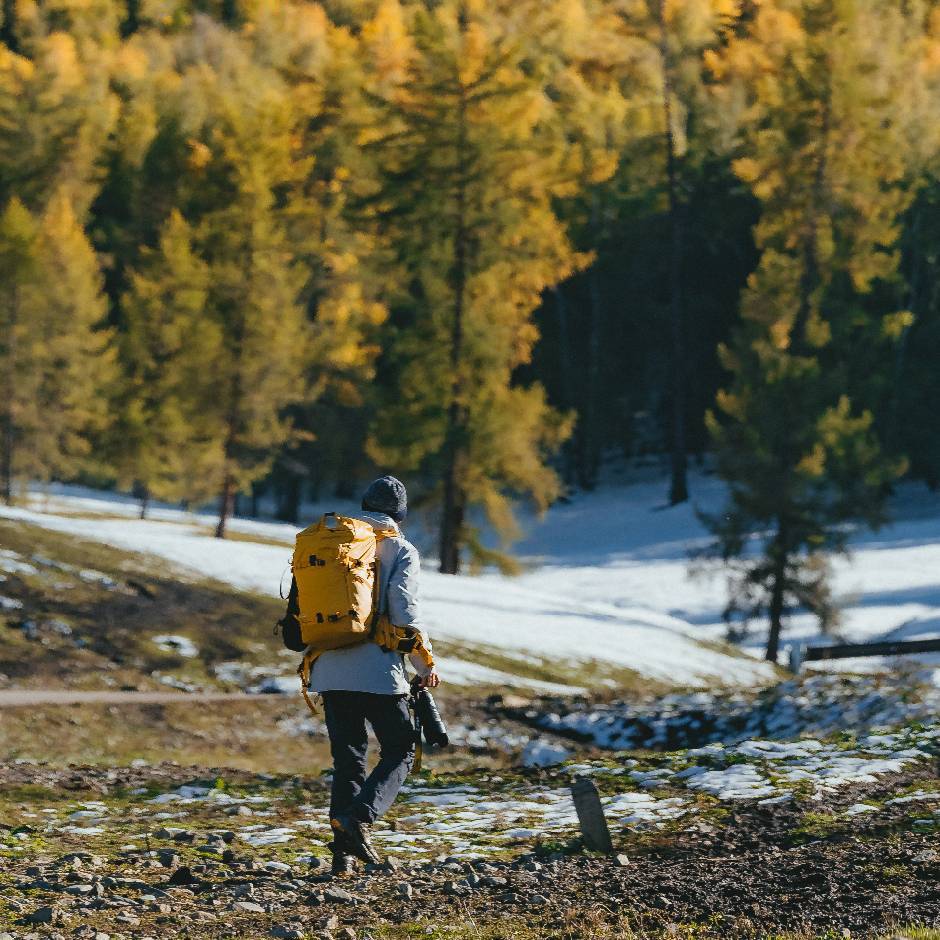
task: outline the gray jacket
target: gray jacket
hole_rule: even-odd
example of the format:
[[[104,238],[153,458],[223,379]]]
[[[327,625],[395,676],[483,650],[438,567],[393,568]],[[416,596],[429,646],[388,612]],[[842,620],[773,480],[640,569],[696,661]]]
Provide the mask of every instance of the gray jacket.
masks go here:
[[[311,689],[317,692],[334,691],[351,691],[392,695],[404,694],[410,691],[402,654],[385,651],[374,642],[367,642],[356,646],[322,653],[315,662],[311,675]],[[417,549],[403,537],[397,524],[388,515],[362,511],[356,516],[383,529],[394,528],[398,535],[384,538],[379,544],[379,614],[386,613],[395,626],[413,626],[421,631],[427,650],[431,649],[429,638],[419,619],[417,589],[420,562]],[[420,676],[428,673],[423,661],[413,655],[412,664]]]

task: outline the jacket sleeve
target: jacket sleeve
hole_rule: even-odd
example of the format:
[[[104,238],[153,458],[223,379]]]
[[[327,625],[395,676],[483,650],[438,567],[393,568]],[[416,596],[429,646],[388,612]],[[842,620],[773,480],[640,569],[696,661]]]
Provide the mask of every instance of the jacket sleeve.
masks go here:
[[[418,581],[420,570],[420,559],[417,550],[409,544],[403,547],[390,577],[388,589],[388,616],[394,626],[414,627],[420,632],[425,648],[431,653],[431,642],[426,628],[420,619],[418,600]],[[429,671],[422,659],[414,654],[410,654],[409,659],[419,675],[426,675]]]

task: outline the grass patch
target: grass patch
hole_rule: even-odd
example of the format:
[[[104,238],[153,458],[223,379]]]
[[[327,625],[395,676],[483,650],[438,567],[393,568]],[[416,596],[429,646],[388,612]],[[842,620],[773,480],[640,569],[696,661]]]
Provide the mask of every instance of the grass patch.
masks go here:
[[[22,602],[23,609],[6,613],[0,657],[0,671],[23,687],[52,687],[63,684],[78,688],[161,687],[151,673],[167,674],[210,689],[219,685],[212,668],[222,661],[236,659],[251,664],[271,663],[280,652],[280,643],[272,634],[273,624],[283,611],[283,602],[243,592],[207,579],[187,580],[165,561],[141,554],[134,554],[20,522],[0,521],[0,546],[16,553],[36,569],[35,573],[9,573],[2,593]],[[198,656],[189,658],[157,648],[150,637],[166,633],[187,636],[198,646]]]
[[[434,643],[435,651],[441,655],[462,660],[525,679],[583,688],[609,697],[614,694],[635,697],[651,696],[674,690],[674,686],[645,676],[634,670],[597,660],[565,661],[525,654],[514,655],[509,651],[449,640],[439,640]]]

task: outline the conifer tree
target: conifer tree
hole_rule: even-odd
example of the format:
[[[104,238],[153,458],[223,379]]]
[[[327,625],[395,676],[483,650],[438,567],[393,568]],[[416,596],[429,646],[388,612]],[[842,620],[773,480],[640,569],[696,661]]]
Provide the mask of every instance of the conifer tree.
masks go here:
[[[385,21],[363,31],[376,48],[375,95],[382,102],[369,135],[388,169],[381,200],[410,284],[409,296],[397,298],[399,313],[390,360],[398,375],[394,394],[376,425],[372,452],[376,458],[410,470],[424,469],[440,480],[439,570],[453,574],[460,569],[462,548],[469,547],[476,561],[509,561],[483,545],[468,515],[478,505],[504,537],[515,533],[508,492],[527,494],[542,508],[558,494],[558,479],[544,460],[568,432],[568,421],[549,407],[540,386],[520,387],[513,383],[513,371],[529,360],[536,333],[530,318],[543,290],[568,275],[579,263],[552,208],[552,198],[571,183],[563,171],[562,131],[522,32],[498,5],[452,0],[435,5],[384,0],[377,15]],[[524,18],[526,12],[515,7],[511,15]]]
[[[236,495],[268,472],[278,449],[290,438],[290,420],[284,409],[306,396],[304,369],[309,351],[309,329],[300,296],[306,278],[287,233],[286,221],[290,207],[289,196],[306,170],[305,162],[296,158],[297,131],[290,89],[271,68],[252,60],[249,42],[215,25],[202,21],[197,36],[187,44],[187,53],[196,60],[184,73],[179,100],[192,151],[193,178],[188,183],[188,200],[200,253],[210,269],[207,310],[221,332],[221,350],[217,362],[212,412],[225,454],[216,480],[220,497],[217,537],[224,537]]]
[[[79,219],[84,220],[100,185],[99,160],[118,115],[117,100],[109,88],[112,61],[109,42],[116,34],[116,18],[111,0],[95,5],[77,3],[57,16],[36,3],[20,6],[18,53],[0,44],[0,191],[0,203],[16,195],[32,212],[41,212],[54,193],[64,189]],[[68,27],[68,31],[54,28],[55,24]]]
[[[102,328],[107,310],[97,258],[73,211],[66,193],[57,193],[38,222],[16,199],[9,203],[2,218],[3,310],[3,347],[5,383],[3,408],[2,485],[5,500],[13,500],[15,480],[47,480],[53,476],[66,477],[93,463],[92,440],[103,429],[107,416],[107,390],[114,375],[109,332]]]
[[[877,335],[892,334],[907,315],[888,310],[867,319],[859,299],[894,272],[898,217],[908,202],[903,142],[911,132],[898,105],[909,82],[918,80],[905,63],[907,23],[901,10],[872,1],[783,0],[759,7],[747,34],[736,38],[710,60],[726,107],[741,106],[741,152],[734,167],[763,205],[755,235],[763,255],[742,299],[742,324],[721,356],[734,381],[717,399],[719,415],[710,418],[720,473],[731,487],[727,511],[708,520],[718,539],[718,552],[736,571],[728,612],[770,616],[767,660],[776,661],[784,616],[795,606],[804,606],[828,624],[835,614],[828,582],[828,553],[845,551],[850,520],[876,526],[883,520],[886,485],[902,468],[882,455],[868,411],[856,409],[846,391],[847,360]]]
[[[104,469],[95,449],[109,421],[109,401],[117,371],[111,331],[107,326],[107,306],[99,260],[64,189],[53,196],[41,220],[40,237],[41,281],[39,287],[35,328],[45,336],[43,380],[39,396],[40,417],[30,441],[30,463],[27,469],[35,479],[71,478],[84,469]]]
[[[199,501],[215,494],[211,483],[218,480],[224,456],[221,430],[212,418],[217,371],[220,367],[222,328],[206,312],[209,283],[209,267],[194,253],[190,228],[177,210],[167,220],[157,250],[146,250],[137,271],[131,275],[131,287],[123,305],[126,320],[121,342],[124,377],[116,435],[116,463],[121,483],[133,485],[141,497],[141,518],[145,516],[149,498]]]

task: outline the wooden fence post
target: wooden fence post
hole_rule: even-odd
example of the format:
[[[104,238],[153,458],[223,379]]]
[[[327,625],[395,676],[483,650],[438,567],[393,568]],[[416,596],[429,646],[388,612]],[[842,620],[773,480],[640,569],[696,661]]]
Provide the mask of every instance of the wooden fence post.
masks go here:
[[[591,850],[609,854],[614,851],[607,823],[596,785],[587,777],[582,776],[575,779],[571,787],[572,795],[585,847]]]

